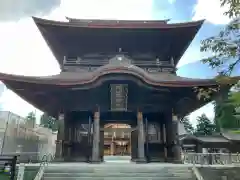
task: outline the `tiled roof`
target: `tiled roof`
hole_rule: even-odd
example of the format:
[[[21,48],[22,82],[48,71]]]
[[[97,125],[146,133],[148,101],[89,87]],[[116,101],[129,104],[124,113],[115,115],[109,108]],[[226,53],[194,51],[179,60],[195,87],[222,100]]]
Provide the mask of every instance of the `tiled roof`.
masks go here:
[[[224,131],[221,133],[222,135],[223,136],[227,139],[229,140],[240,141],[240,134],[231,132],[229,131]]]
[[[191,139],[206,143],[226,143],[230,141],[224,137],[220,135],[210,135],[202,136],[186,135],[188,136],[184,136],[180,138],[180,141],[182,141],[186,139]]]

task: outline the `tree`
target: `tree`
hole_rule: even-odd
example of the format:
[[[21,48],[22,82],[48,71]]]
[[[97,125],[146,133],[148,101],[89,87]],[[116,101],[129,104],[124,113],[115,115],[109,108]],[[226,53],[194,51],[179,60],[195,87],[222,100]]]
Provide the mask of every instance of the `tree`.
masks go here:
[[[183,124],[186,131],[191,134],[194,132],[194,129],[189,119],[189,117],[185,117],[183,118],[179,121]]]
[[[229,100],[227,100],[221,103],[215,103],[215,109],[214,107],[215,113],[215,117],[214,121],[216,125],[216,130],[219,131],[220,131],[222,127],[224,129],[228,129],[239,128],[240,127],[238,121],[237,117],[235,116],[236,114],[235,106],[231,103],[229,103]]]
[[[240,1],[238,0],[220,0],[221,6],[229,6],[229,9],[226,13],[225,11],[225,15],[229,16],[230,18],[234,17],[238,17],[240,14]]]
[[[50,129],[54,131],[57,131],[58,130],[57,123],[57,121],[52,117],[47,115],[49,114],[45,113],[41,116],[40,121],[40,125],[42,125],[42,126]]]
[[[225,29],[221,31],[218,35],[208,38],[202,41],[200,50],[204,52],[211,52],[212,56],[202,60],[203,63],[207,63],[211,67],[217,69],[219,73],[219,76],[217,76],[217,80],[223,83],[230,84],[237,81],[229,77],[235,68],[240,62],[240,1],[232,0],[220,0],[221,6],[228,7],[228,10],[224,14],[233,20],[227,25]],[[230,98],[233,103],[240,105],[240,94],[238,90],[230,94]]]
[[[30,114],[29,112],[26,118],[25,117],[26,121],[26,124],[31,127],[33,128],[35,126],[36,122],[36,114],[34,112],[30,112]]]
[[[235,67],[239,64],[240,60],[240,25],[240,18],[236,18],[227,25],[218,35],[211,37],[208,38],[202,41],[201,44],[200,50],[204,52],[211,52],[213,55],[207,58],[202,60],[204,64],[205,63],[209,64],[210,67],[215,68],[218,70],[220,77],[223,76],[223,77],[231,75],[231,74]]]
[[[200,115],[202,116],[197,117],[197,123],[196,130],[194,134],[199,135],[212,135],[215,131],[216,127],[215,124],[213,124],[205,114]]]

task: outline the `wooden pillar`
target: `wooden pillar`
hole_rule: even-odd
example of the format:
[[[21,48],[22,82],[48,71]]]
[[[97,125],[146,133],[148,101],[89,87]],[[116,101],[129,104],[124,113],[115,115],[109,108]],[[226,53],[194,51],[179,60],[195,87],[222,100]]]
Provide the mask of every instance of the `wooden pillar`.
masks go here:
[[[202,153],[203,151],[203,149],[202,144],[201,144],[198,142],[197,141],[195,148],[195,152],[198,153]]]
[[[100,157],[100,113],[98,109],[95,113],[94,111],[93,129],[93,142],[92,157],[91,162],[94,163],[99,163],[101,162]]]
[[[167,153],[165,146],[166,139],[165,136],[164,124],[163,121],[159,123],[159,134],[160,148],[159,146],[160,150],[159,148],[160,154],[160,161],[162,162],[166,161],[166,151]]]
[[[112,141],[110,145],[110,154],[113,155],[115,154],[115,143]]]
[[[145,122],[145,154],[147,162],[149,162],[150,158],[150,155],[149,152],[150,154],[149,149],[149,131],[148,120],[146,117]]]
[[[172,118],[172,114],[171,112],[167,112],[169,113],[165,116],[167,117],[166,122],[166,130],[167,134],[166,132],[167,148],[167,161],[169,162],[173,162],[173,148],[172,150],[173,144],[173,129],[172,125],[173,127]]]
[[[87,161],[90,162],[91,161],[92,147],[92,119],[90,115],[88,118],[88,148],[87,157]]]
[[[64,115],[62,112],[60,115],[59,113],[58,124],[58,132],[57,137],[56,146],[55,161],[64,161],[63,152],[64,150],[63,146],[64,147],[65,130],[64,121]]]
[[[181,148],[179,140],[179,131],[178,124],[179,126],[178,117],[174,115],[173,114],[172,121],[172,131],[173,135],[172,133],[173,139],[173,153],[174,157],[173,162],[176,163],[182,163],[181,156]]]
[[[68,142],[64,145],[66,145],[66,152],[67,150],[66,155],[68,160],[70,160],[72,155],[72,129],[71,125],[68,124],[68,129],[67,127],[68,130],[64,133],[68,133],[64,135],[66,136],[65,137],[67,141]]]
[[[138,154],[137,150],[138,152],[138,146],[137,148],[138,144],[138,133],[137,128],[131,131],[131,161],[136,162],[137,160]]]
[[[147,161],[146,162],[145,149],[145,132],[144,127],[143,116],[142,112],[138,112],[137,115],[138,132],[138,156],[137,163],[146,163]]]
[[[163,146],[164,150],[163,148],[164,152],[164,160],[167,161],[167,145],[166,130],[166,125],[164,122],[161,127],[162,127],[162,143],[164,147]]]

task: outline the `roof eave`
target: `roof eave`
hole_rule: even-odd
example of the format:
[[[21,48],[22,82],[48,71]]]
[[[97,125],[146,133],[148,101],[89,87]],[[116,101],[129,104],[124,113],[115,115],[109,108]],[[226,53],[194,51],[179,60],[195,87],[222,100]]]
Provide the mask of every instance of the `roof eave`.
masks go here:
[[[182,54],[178,59],[174,60],[175,67],[177,67],[178,64],[181,59],[192,42],[196,36],[197,34],[200,30],[202,26],[205,21],[205,18],[204,20],[200,20],[199,23],[198,27],[197,25],[196,28],[196,32],[193,36],[191,41],[189,41],[185,48],[183,50],[181,54]]]
[[[215,86],[219,84],[213,79],[207,80],[183,80],[174,81],[176,80],[163,80],[155,81],[157,80],[146,73],[146,72],[142,73],[135,71],[131,71],[118,68],[113,68],[103,71],[97,72],[97,71],[86,77],[87,78],[71,79],[61,78],[61,74],[51,78],[30,77],[22,76],[7,74],[0,73],[0,80],[7,81],[14,81],[30,83],[41,84],[57,85],[62,86],[77,85],[81,85],[90,84],[95,82],[103,76],[106,76],[112,74],[133,76],[141,80],[145,83],[153,86],[174,87],[194,87]],[[81,73],[80,72],[79,77],[81,77]]]

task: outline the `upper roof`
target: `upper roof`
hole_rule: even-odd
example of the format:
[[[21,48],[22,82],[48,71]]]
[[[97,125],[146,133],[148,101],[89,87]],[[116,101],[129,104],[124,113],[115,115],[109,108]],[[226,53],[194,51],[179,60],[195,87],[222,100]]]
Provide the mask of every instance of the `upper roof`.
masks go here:
[[[62,22],[58,21],[46,20],[34,17],[34,20],[39,29],[61,66],[64,56],[78,56],[82,58],[86,58],[93,54],[94,54],[96,59],[109,57],[106,55],[117,53],[120,49],[132,58],[136,60],[141,58],[141,54],[148,55],[151,60],[158,58],[165,61],[173,58],[176,65],[202,25],[203,21],[199,21],[184,23],[176,23],[168,24],[167,20],[159,21],[148,21],[98,20],[81,20],[68,18],[69,22]]]

